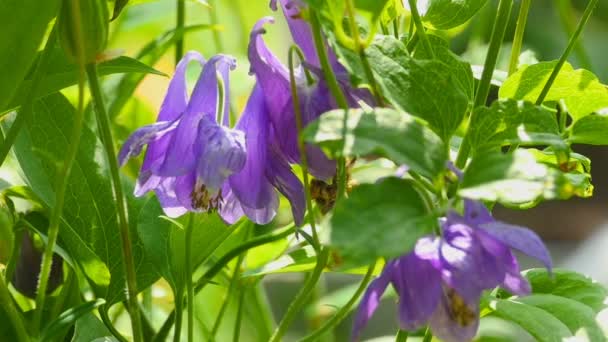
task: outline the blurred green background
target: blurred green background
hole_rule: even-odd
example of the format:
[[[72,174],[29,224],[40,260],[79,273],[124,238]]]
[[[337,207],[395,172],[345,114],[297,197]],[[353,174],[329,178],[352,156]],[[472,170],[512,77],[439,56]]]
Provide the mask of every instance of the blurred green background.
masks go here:
[[[594,199],[549,203],[525,212],[516,212],[498,208],[496,215],[516,223],[527,225],[541,233],[552,250],[557,265],[566,265],[584,273],[589,273],[608,285],[608,274],[591,266],[584,270],[590,260],[603,257],[595,252],[591,243],[601,237],[608,240],[602,225],[608,222],[606,211],[608,195],[608,152],[600,148],[587,148],[580,152],[592,157],[595,194]],[[220,44],[209,29],[188,33],[185,39],[186,50],[198,50],[207,58],[216,53],[230,54],[237,58],[238,66],[231,76],[231,94],[234,108],[237,113],[242,109],[255,80],[248,75],[249,67],[246,55],[249,32],[256,21],[264,16],[275,16],[275,25],[269,25],[265,39],[272,51],[284,60],[291,42],[289,33],[281,13],[271,12],[268,0],[209,0],[210,8],[195,0],[187,0],[186,25],[211,24],[213,10],[221,30],[216,32]],[[535,0],[532,4],[524,41],[527,60],[550,60],[558,58],[567,44],[568,32],[573,29],[587,1],[578,0]],[[132,0],[120,17],[110,25],[112,32],[109,49],[123,50],[123,54],[134,57],[147,44],[175,26],[175,1],[159,0]],[[583,43],[573,54],[569,61],[577,67],[584,67],[595,72],[603,83],[608,82],[608,0],[600,2],[583,35]],[[118,138],[120,143],[137,127],[154,121],[168,84],[169,78],[148,75],[139,86],[134,96],[116,119]],[[448,33],[454,51],[475,65],[483,64],[487,42],[491,31],[497,1],[490,0],[477,17],[461,27]],[[295,340],[334,312],[334,308],[327,303],[339,303],[349,292],[340,288],[357,282],[360,277],[329,274],[317,294],[318,302],[301,315],[285,340]],[[280,318],[303,280],[303,274],[291,273],[267,277],[264,284],[276,318]],[[200,330],[209,329],[225,296],[226,288],[210,286],[197,297],[197,318]],[[385,301],[364,332],[363,339],[395,334],[397,325],[394,300],[390,299]],[[480,331],[480,339],[490,341],[508,340],[515,341],[531,340],[528,336],[515,326],[494,319],[485,321]],[[153,315],[153,322],[160,323],[172,306],[172,299],[168,287],[158,284],[152,293],[154,301],[162,304]],[[232,300],[217,341],[231,339],[237,300]],[[257,341],[257,335],[249,322],[259,319],[255,310],[245,313],[241,341]],[[173,51],[169,50],[153,67],[170,75],[174,67]],[[348,338],[351,322],[349,317],[328,340],[344,341]],[[503,47],[499,68],[506,71],[510,43],[508,38]],[[516,0],[507,37],[513,37],[519,4]],[[243,298],[247,302],[264,299],[262,294],[251,291]],[[131,163],[127,172],[133,177],[137,171],[137,163]],[[194,80],[200,69],[189,68],[190,81]],[[104,82],[111,88],[113,79],[109,77]],[[199,339],[204,341],[204,333],[199,333]]]

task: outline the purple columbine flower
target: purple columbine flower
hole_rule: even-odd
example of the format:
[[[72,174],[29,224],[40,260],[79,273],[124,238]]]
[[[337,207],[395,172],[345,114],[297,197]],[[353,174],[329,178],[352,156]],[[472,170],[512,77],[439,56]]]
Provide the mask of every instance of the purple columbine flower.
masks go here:
[[[122,166],[130,157],[140,154],[144,144],[148,147],[135,189],[135,196],[141,196],[150,190],[155,192],[166,214],[171,217],[177,217],[188,211],[213,211],[221,208],[224,183],[229,176],[244,168],[246,161],[245,133],[228,127],[229,71],[235,67],[235,58],[219,54],[206,62],[198,52],[188,52],[179,63],[170,84],[156,123],[140,128],[131,135],[124,144],[119,154],[119,161]],[[202,65],[203,69],[190,98],[187,91],[185,73],[187,66],[193,60]],[[220,124],[216,117],[218,98],[218,76],[224,81],[224,100]]]
[[[258,21],[251,32],[248,54],[251,66],[251,73],[256,76],[257,82],[265,96],[269,118],[274,127],[278,145],[290,163],[300,163],[295,116],[290,86],[289,70],[267,47],[262,37],[265,32],[264,25],[275,20],[271,17],[265,17]],[[301,107],[302,119],[304,126],[318,117],[323,113],[338,108],[325,82],[322,78],[318,58],[314,46],[310,25],[300,18],[300,11],[303,5],[301,1],[287,0],[279,0],[284,12],[293,38],[302,51],[306,59],[306,65],[317,78],[313,84],[308,84],[303,68],[299,67],[296,73],[296,84]],[[324,180],[330,179],[335,173],[336,169],[335,161],[328,159],[319,148],[312,145],[306,145],[307,160],[310,173],[317,178]],[[370,100],[369,92],[352,88],[349,82],[349,77],[343,66],[337,60],[331,49],[328,53],[332,67],[351,106],[357,107],[359,100]],[[271,0],[271,6],[273,10],[277,10],[277,0]]]
[[[500,286],[517,295],[528,295],[531,290],[528,281],[521,276],[519,266],[512,249],[522,252],[539,260],[551,271],[551,257],[539,237],[529,229],[504,223],[494,220],[482,203],[466,200],[464,217],[451,212],[442,222],[442,237],[428,236],[419,240],[412,252],[387,263],[381,275],[370,284],[361,302],[353,328],[353,339],[357,339],[360,332],[378,306],[382,295],[390,282],[399,296],[399,319],[400,327],[405,330],[416,330],[428,323],[434,335],[445,341],[469,341],[475,336],[479,323],[479,302],[482,291]]]

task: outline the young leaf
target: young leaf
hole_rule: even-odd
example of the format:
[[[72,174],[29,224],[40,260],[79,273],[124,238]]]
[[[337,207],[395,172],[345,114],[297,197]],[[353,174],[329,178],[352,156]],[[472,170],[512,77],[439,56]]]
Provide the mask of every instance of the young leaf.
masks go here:
[[[46,32],[47,26],[51,20],[58,12],[61,1],[57,0],[40,1],[36,0],[3,0],[1,10],[4,15],[0,21],[0,50],[3,54],[0,58],[0,72],[2,76],[0,80],[0,108],[5,108],[30,68]]]
[[[419,1],[418,8],[422,17],[423,23],[428,27],[433,29],[444,30],[450,29],[461,25],[465,23],[469,20],[486,4],[487,0],[430,0],[425,2]]]
[[[572,334],[567,326],[554,316],[542,309],[513,300],[496,299],[489,303],[489,307],[492,311],[492,314],[499,317],[513,322],[519,325],[534,337],[538,342],[559,342],[567,338],[572,336]]]
[[[574,70],[570,64],[566,62],[559,73],[546,97],[544,102],[564,100],[569,114],[575,122],[585,116],[604,108],[608,107],[608,89],[605,85],[601,84],[595,75],[589,71],[582,69]],[[499,98],[510,98],[518,100],[523,100],[535,103],[557,62],[552,62],[542,62],[522,68],[508,78],[503,84],[499,91]]]
[[[524,275],[530,283],[534,294],[550,294],[570,299],[582,303],[591,308],[596,312],[598,312],[606,307],[605,301],[608,296],[608,291],[600,284],[588,277],[579,273],[573,271],[562,269],[553,269],[551,275],[545,268],[537,268],[524,271]]]
[[[347,114],[341,110],[332,111],[322,115],[308,126],[303,133],[306,140],[316,143],[329,152],[334,156],[358,156],[372,154],[385,157],[392,160],[399,165],[406,164],[413,170],[432,179],[436,178],[445,167],[447,156],[447,148],[441,139],[432,131],[416,119],[405,113],[392,109],[377,108],[368,110],[349,110]],[[347,140],[342,142],[344,118],[348,116],[345,135]]]
[[[572,127],[569,142],[576,143],[594,145],[608,145],[608,135],[606,134],[608,131],[608,116],[602,115],[589,115],[578,120]]]
[[[118,342],[118,341],[107,328],[92,312],[83,316],[76,321],[72,342],[89,342],[93,341],[102,342]]]
[[[70,327],[75,324],[78,319],[85,315],[90,313],[97,308],[106,303],[104,299],[98,299],[93,301],[83,303],[75,307],[70,308],[64,312],[46,327],[41,334],[41,341],[48,341],[55,340],[65,329]]]
[[[471,147],[474,152],[479,149],[495,147],[511,144],[528,145],[556,145],[562,150],[566,148],[563,140],[560,135],[555,113],[532,103],[508,99],[494,102],[491,107],[477,107],[469,126]]]
[[[348,198],[337,202],[332,216],[325,219],[323,226],[329,230],[329,244],[336,249],[344,263],[344,267],[351,266],[368,265],[380,257],[393,258],[404,254],[410,251],[420,237],[430,233],[435,222],[434,218],[427,213],[427,209],[421,197],[407,180],[392,177],[383,180],[376,184],[364,184],[355,188]]]
[[[497,201],[508,206],[531,206],[544,199],[566,199],[572,196],[587,197],[591,195],[592,189],[588,174],[564,173],[545,164],[539,163],[531,153],[525,150],[517,150],[513,153],[505,154],[498,152],[491,152],[479,155],[474,157],[465,171],[459,194],[464,197],[478,200]]]

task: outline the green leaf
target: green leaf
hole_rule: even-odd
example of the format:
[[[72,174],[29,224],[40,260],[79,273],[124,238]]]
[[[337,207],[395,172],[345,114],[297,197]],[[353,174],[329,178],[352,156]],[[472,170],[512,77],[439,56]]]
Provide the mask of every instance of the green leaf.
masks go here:
[[[437,135],[417,119],[405,113],[391,109],[376,108],[365,110],[349,110],[347,114],[342,110],[337,110],[326,113],[310,124],[303,133],[304,137],[307,141],[316,143],[335,157],[342,156],[358,156],[372,154],[390,159],[399,165],[406,164],[413,170],[434,180],[444,170],[447,157],[447,147]],[[345,116],[349,116],[346,124],[345,141],[342,140],[343,134],[343,127]]]
[[[171,286],[174,291],[183,288],[186,278],[185,255],[185,229],[164,219],[162,223],[153,226],[149,225],[157,219],[149,215],[139,217],[138,232],[146,252],[152,259],[156,270]],[[191,243],[192,247],[192,266],[196,267],[212,254],[216,249],[231,233],[238,225],[227,227],[218,214],[203,214],[195,216]],[[146,205],[142,212],[153,210],[160,214],[161,209],[157,199],[151,199]],[[184,228],[186,224],[187,217],[182,217],[178,221]]]
[[[243,276],[257,276],[269,274],[283,273],[300,272],[309,271],[313,269],[316,263],[317,258],[314,250],[310,245],[302,248],[292,251],[284,255],[277,259],[259,267],[248,270],[243,273]]]
[[[604,108],[608,107],[608,90],[605,85],[601,84],[595,75],[589,71],[582,69],[575,70],[566,62],[559,73],[546,97],[544,102],[564,100],[569,113],[575,122],[585,116]],[[522,68],[508,78],[499,90],[499,97],[536,102],[536,101],[557,62],[542,62]]]
[[[588,277],[579,273],[573,271],[562,269],[554,269],[550,275],[545,268],[538,268],[525,271],[524,275],[530,283],[534,294],[550,294],[570,299],[582,303],[591,308],[596,312],[598,312],[606,307],[605,301],[608,295],[608,291],[600,284]]]
[[[608,145],[608,122],[608,116],[602,115],[590,115],[582,118],[573,124],[571,131],[569,142],[576,143],[594,145]]]
[[[109,305],[124,298],[124,277],[121,248],[121,241],[116,218],[116,210],[112,190],[105,163],[101,163],[97,156],[102,147],[92,131],[84,126],[76,160],[68,181],[60,237],[60,241],[73,259],[78,262],[84,274],[88,278],[97,297],[106,298]],[[53,186],[56,175],[56,161],[63,160],[69,143],[67,139],[72,129],[74,108],[63,95],[56,93],[36,102],[33,114],[16,140],[14,147],[19,164],[24,172],[25,180],[47,208],[53,208],[55,199]],[[151,211],[144,211],[145,199],[137,200],[131,197],[128,202],[132,236],[134,260],[137,267],[137,283],[140,289],[145,288],[158,279],[153,263],[145,257],[142,245],[136,234],[136,219],[142,215],[160,215]],[[153,230],[162,221],[150,219],[147,223],[147,229]],[[131,193],[133,188],[126,188],[126,192]]]
[[[516,299],[515,301],[542,309],[546,311],[558,319],[567,326],[572,334],[578,336],[585,336],[587,341],[594,342],[605,341],[606,339],[601,329],[598,325],[595,319],[595,312],[589,307],[577,301],[563,297],[549,294],[536,294]]]
[[[0,58],[0,72],[2,76],[0,82],[0,108],[4,108],[14,95],[16,90],[22,82],[34,60],[39,47],[45,35],[49,23],[56,15],[59,9],[60,0],[41,1],[37,0],[4,0],[0,5],[0,13],[4,14],[0,23],[0,50],[3,54]]]
[[[49,341],[54,340],[66,329],[74,325],[79,318],[91,312],[105,303],[104,299],[98,299],[93,301],[83,303],[75,307],[73,307],[65,311],[45,328],[41,335],[41,341]]]
[[[461,25],[465,23],[469,20],[486,4],[487,0],[429,0],[428,8],[423,8],[419,5],[417,6],[421,12],[423,23],[426,26],[433,29],[444,30],[450,29]]]
[[[75,326],[74,335],[72,338],[72,342],[89,342],[93,341],[98,342],[118,342],[118,341],[105,326],[93,313],[89,313],[78,319]]]
[[[552,145],[559,146],[562,150],[566,148],[565,144],[560,135],[555,113],[543,107],[527,102],[509,100],[494,101],[491,107],[480,106],[476,108],[469,126],[470,140],[471,147],[474,151],[479,149],[495,147],[511,144],[528,145]]]
[[[537,162],[533,154],[523,149],[519,149],[512,153],[504,154],[497,152],[490,152],[478,155],[474,157],[465,171],[459,194],[464,197],[472,199],[492,201],[497,201],[508,206],[531,206],[544,199],[566,199],[572,196],[587,197],[591,195],[592,189],[588,175],[575,173],[564,173],[545,164]]]
[[[129,1],[130,0],[115,0],[115,2],[112,16],[110,20],[115,20],[120,14]]]
[[[553,315],[542,309],[513,300],[496,299],[490,302],[489,306],[492,311],[492,314],[499,317],[513,322],[519,325],[534,337],[538,342],[562,342],[564,338],[572,336],[568,327]]]
[[[336,249],[344,263],[344,267],[351,266],[367,265],[381,257],[392,258],[405,254],[412,249],[419,238],[431,232],[436,220],[429,214],[421,197],[407,180],[391,177],[374,184],[364,184],[355,188],[348,198],[337,202],[332,216],[325,219],[322,226],[329,231],[329,244]]]
[[[539,150],[530,148],[526,150],[533,154],[537,161],[559,169],[565,172],[572,172],[590,174],[591,170],[591,160],[587,157],[583,155],[570,151],[568,160],[566,161],[559,160],[558,156],[561,156],[550,150]]]
[[[410,57],[403,43],[391,36],[378,36],[366,50],[367,55],[376,78],[382,89],[383,94],[393,105],[402,110],[427,121],[432,129],[445,141],[453,134],[472,105],[472,88],[473,80],[471,70],[464,71],[460,60],[450,54],[441,54],[442,60],[418,59]]]
[[[354,5],[357,10],[364,12],[374,21],[378,19],[389,1],[390,0],[354,0]]]
[[[46,76],[42,79],[38,89],[37,97],[41,98],[78,83],[78,67],[69,61],[61,49],[58,48],[53,50]],[[152,74],[166,76],[165,74],[142,63],[137,60],[124,56],[98,63],[98,72],[100,76],[109,75],[119,73],[133,73]],[[0,113],[4,112],[17,107],[24,103],[28,98],[29,92],[32,82],[33,75],[29,74],[23,82],[16,93],[14,97],[7,106],[0,107]]]

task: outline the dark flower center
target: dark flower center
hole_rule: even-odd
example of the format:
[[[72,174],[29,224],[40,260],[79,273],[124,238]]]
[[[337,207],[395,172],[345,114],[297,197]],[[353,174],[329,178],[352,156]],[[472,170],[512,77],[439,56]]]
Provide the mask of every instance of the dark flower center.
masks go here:
[[[454,289],[447,289],[447,296],[449,304],[449,310],[451,318],[461,326],[467,326],[473,323],[476,319],[476,315],[466,304],[463,298],[459,295],[458,295]]]
[[[203,184],[194,189],[191,196],[192,200],[192,207],[195,209],[199,209],[208,212],[214,212],[220,209],[222,204],[223,200],[221,188],[213,197],[209,192],[205,185]]]

